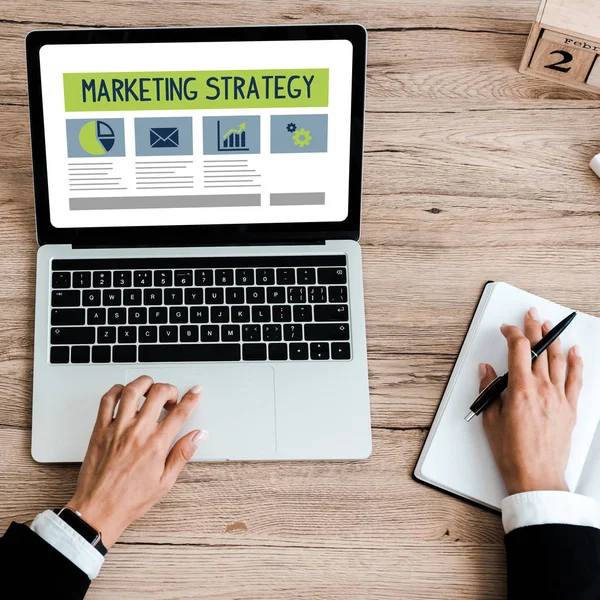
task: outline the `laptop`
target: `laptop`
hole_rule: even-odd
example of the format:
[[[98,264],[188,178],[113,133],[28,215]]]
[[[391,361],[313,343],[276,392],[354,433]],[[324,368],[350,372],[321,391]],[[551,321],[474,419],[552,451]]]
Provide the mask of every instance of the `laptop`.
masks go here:
[[[180,434],[200,427],[210,434],[193,459],[204,461],[363,459],[371,454],[371,434],[361,254],[359,245],[367,31],[359,25],[33,31],[26,39],[38,250],[37,263],[32,434],[32,456],[38,462],[77,462],[83,460],[102,394],[115,383],[126,383],[143,374],[177,386],[181,394],[196,383],[204,387],[201,403]]]

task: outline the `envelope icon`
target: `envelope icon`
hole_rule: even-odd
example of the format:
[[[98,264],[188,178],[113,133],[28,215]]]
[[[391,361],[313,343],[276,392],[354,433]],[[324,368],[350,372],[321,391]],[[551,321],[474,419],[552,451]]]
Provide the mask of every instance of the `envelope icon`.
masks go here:
[[[179,128],[175,127],[155,127],[150,129],[150,146],[153,148],[179,148]]]

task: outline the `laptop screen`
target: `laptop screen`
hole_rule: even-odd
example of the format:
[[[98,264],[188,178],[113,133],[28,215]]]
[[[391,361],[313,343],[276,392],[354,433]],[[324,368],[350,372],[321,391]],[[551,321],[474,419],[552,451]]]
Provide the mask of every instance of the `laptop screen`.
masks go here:
[[[348,216],[353,44],[347,40],[272,41],[46,45],[39,51],[51,225],[58,228],[341,222]]]

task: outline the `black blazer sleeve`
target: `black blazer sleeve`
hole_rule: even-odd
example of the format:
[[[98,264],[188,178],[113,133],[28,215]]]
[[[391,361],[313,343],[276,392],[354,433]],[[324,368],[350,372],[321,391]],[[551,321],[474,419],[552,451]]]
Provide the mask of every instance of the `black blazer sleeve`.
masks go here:
[[[0,571],[2,575],[2,586],[19,591],[19,598],[48,598],[66,600],[82,600],[86,594],[90,581],[86,574],[52,546],[25,525],[13,522],[0,540]]]
[[[584,526],[577,526],[557,524],[547,524],[520,528],[512,531],[505,538],[507,565],[508,600],[600,600],[600,529]]]

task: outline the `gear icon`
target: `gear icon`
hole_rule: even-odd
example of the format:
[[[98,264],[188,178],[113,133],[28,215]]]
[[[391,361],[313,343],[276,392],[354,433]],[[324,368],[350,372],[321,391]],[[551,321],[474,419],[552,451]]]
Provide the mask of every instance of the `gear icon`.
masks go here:
[[[302,147],[309,145],[313,137],[310,134],[310,130],[305,129],[301,128],[294,133],[293,137],[294,145]]]
[[[292,133],[296,131],[297,127],[295,123],[289,123],[286,128],[288,132]]]

